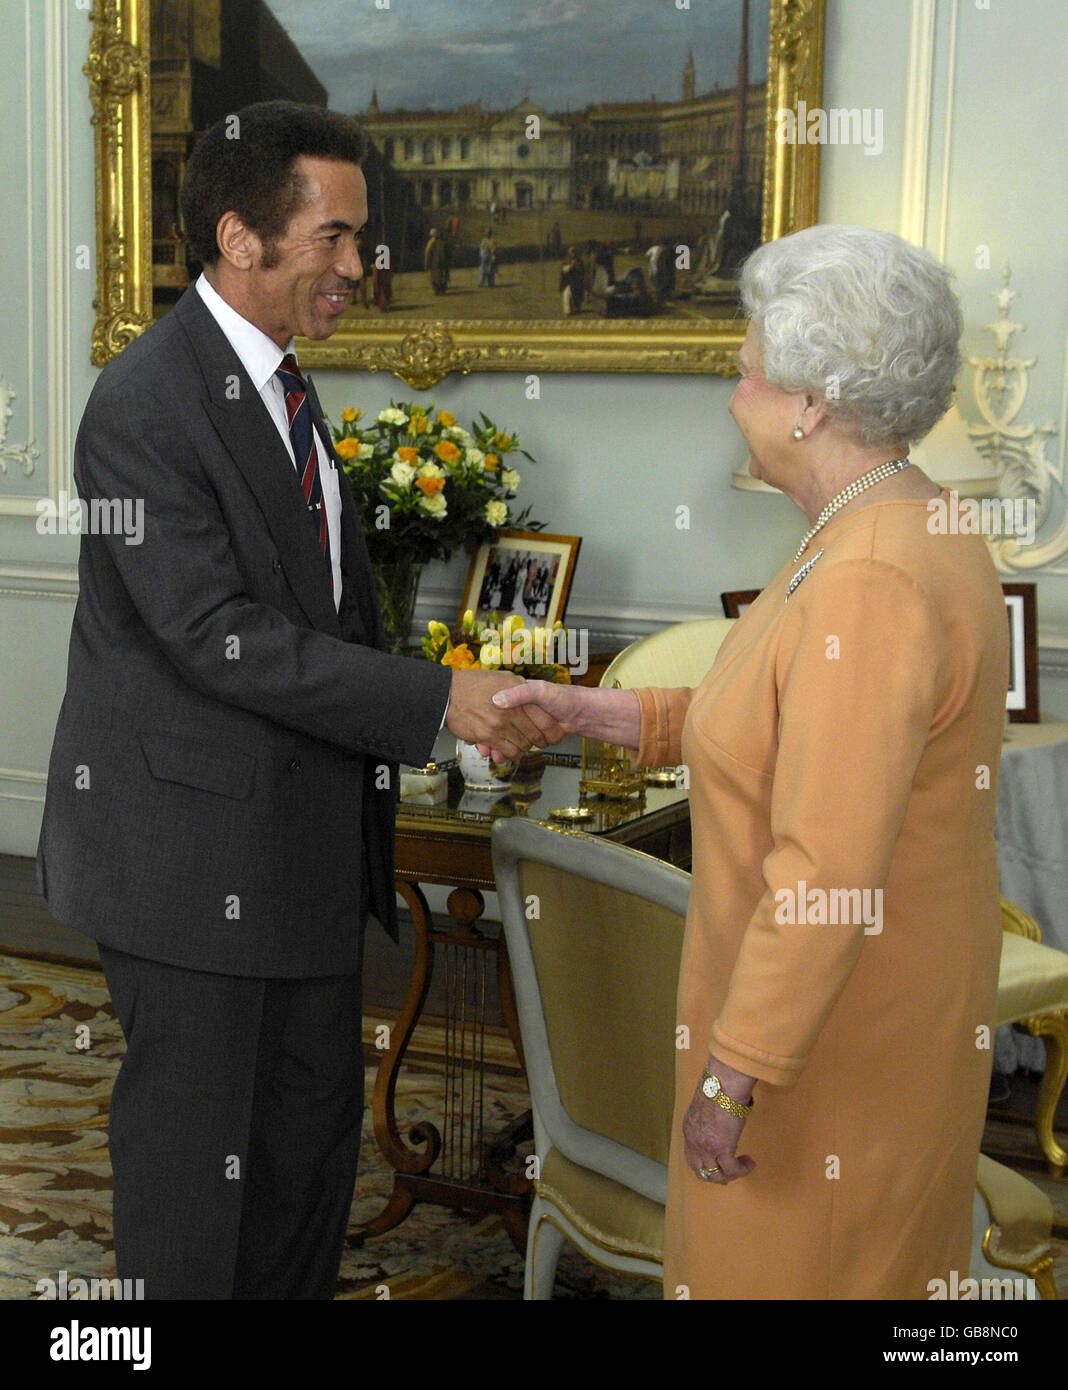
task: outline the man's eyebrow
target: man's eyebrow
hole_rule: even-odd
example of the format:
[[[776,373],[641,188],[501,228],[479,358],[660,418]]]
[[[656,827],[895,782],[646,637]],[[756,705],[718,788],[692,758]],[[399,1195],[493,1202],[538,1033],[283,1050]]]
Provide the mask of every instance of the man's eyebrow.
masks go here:
[[[353,224],[341,219],[335,219],[322,223],[316,228],[317,232],[334,231],[347,231],[354,230]]]

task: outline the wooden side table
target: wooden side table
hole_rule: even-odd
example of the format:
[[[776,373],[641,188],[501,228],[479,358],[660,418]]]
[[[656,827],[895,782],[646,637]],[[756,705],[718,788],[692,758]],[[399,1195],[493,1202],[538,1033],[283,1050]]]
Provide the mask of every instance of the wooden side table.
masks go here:
[[[356,1233],[365,1238],[382,1234],[402,1222],[419,1200],[465,1209],[500,1213],[517,1248],[524,1251],[531,1182],[505,1166],[521,1141],[531,1135],[529,1113],[500,1134],[487,1133],[482,1103],[486,1053],[486,996],[489,971],[495,973],[503,1021],[522,1065],[523,1053],[504,937],[480,922],[485,906],[483,892],[494,888],[490,830],[498,815],[521,814],[540,821],[555,807],[577,803],[580,755],[568,751],[549,753],[541,784],[526,793],[493,799],[465,793],[457,768],[451,769],[448,804],[437,807],[399,805],[396,841],[397,888],[412,911],[417,956],[409,989],[378,1073],[371,1103],[376,1139],[395,1176],[388,1204]],[[620,803],[591,800],[596,817],[581,828],[689,868],[691,847],[688,799],[683,789],[650,785],[642,798]],[[444,971],[446,983],[445,1050],[445,1104],[440,1126],[424,1122],[402,1135],[398,1127],[395,1102],[397,1083],[412,1036],[421,1016],[435,969]],[[435,926],[421,884],[448,885],[448,925]],[[444,736],[435,751],[443,762],[454,752],[454,741]]]

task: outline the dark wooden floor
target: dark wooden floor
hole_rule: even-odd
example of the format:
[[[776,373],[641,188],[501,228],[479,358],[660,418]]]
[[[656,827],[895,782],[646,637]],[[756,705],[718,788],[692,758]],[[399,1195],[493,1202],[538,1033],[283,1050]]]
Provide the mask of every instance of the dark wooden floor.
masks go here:
[[[34,860],[0,854],[0,949],[38,956],[51,956],[98,965],[100,959],[94,941],[54,919],[36,888]],[[407,991],[414,964],[414,930],[409,913],[401,912],[401,940],[398,947],[374,924],[365,944],[364,999],[369,1006],[399,1010]],[[424,1012],[431,1016],[445,1013],[445,984],[442,970],[436,970]],[[494,1025],[501,1023],[495,975],[487,971],[487,1022]]]

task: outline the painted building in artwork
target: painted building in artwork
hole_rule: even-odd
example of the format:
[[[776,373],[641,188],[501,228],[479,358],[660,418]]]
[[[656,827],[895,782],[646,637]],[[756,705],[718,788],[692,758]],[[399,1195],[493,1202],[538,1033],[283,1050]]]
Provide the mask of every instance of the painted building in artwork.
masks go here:
[[[377,91],[362,119],[367,134],[390,168],[410,183],[420,209],[488,209],[492,203],[515,210],[563,207],[622,211],[677,212],[716,217],[726,205],[737,175],[754,213],[760,205],[764,168],[766,83],[746,85],[744,121],[740,120],[738,93],[733,89],[696,94],[695,63],[691,52],[682,71],[681,100],[595,104],[579,112],[551,114],[529,99],[504,112],[486,112],[478,102],[449,111],[380,111]]]
[[[485,112],[477,102],[447,112],[398,110],[383,114],[378,109],[377,92],[362,120],[366,132],[392,169],[411,184],[419,208],[487,209],[493,204],[514,209],[571,205],[572,197],[571,162],[572,136],[566,124],[529,100],[504,112]]]

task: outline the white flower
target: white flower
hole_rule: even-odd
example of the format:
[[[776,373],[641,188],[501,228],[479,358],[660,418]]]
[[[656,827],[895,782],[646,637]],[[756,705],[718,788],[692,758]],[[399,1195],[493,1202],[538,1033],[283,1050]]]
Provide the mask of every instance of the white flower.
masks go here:
[[[419,466],[418,471],[418,476],[422,478],[445,478],[446,474],[445,469],[431,461],[426,461]]]
[[[374,446],[369,443],[362,443],[356,456],[359,461],[366,461],[371,459],[374,455]]]
[[[421,500],[421,505],[424,511],[436,519],[440,520],[444,518],[447,506],[445,497],[443,493],[437,493],[430,496],[424,496]]]
[[[504,486],[510,491],[516,491],[520,483],[520,474],[517,470],[509,468],[501,469],[501,480]]]
[[[473,472],[482,472],[485,465],[485,454],[480,450],[476,448],[468,448],[465,452],[463,461],[465,467]]]
[[[467,430],[459,426],[453,426],[442,431],[443,437],[466,448],[472,444],[472,436]]]
[[[414,467],[409,463],[399,460],[391,466],[390,475],[394,482],[403,487],[410,487],[416,475]]]
[[[390,407],[380,411],[376,418],[377,423],[389,424],[398,426],[402,426],[408,423],[409,417],[402,411],[394,407]]]
[[[486,503],[485,512],[486,518],[490,525],[497,527],[502,525],[508,520],[508,507],[503,501],[493,500]]]

